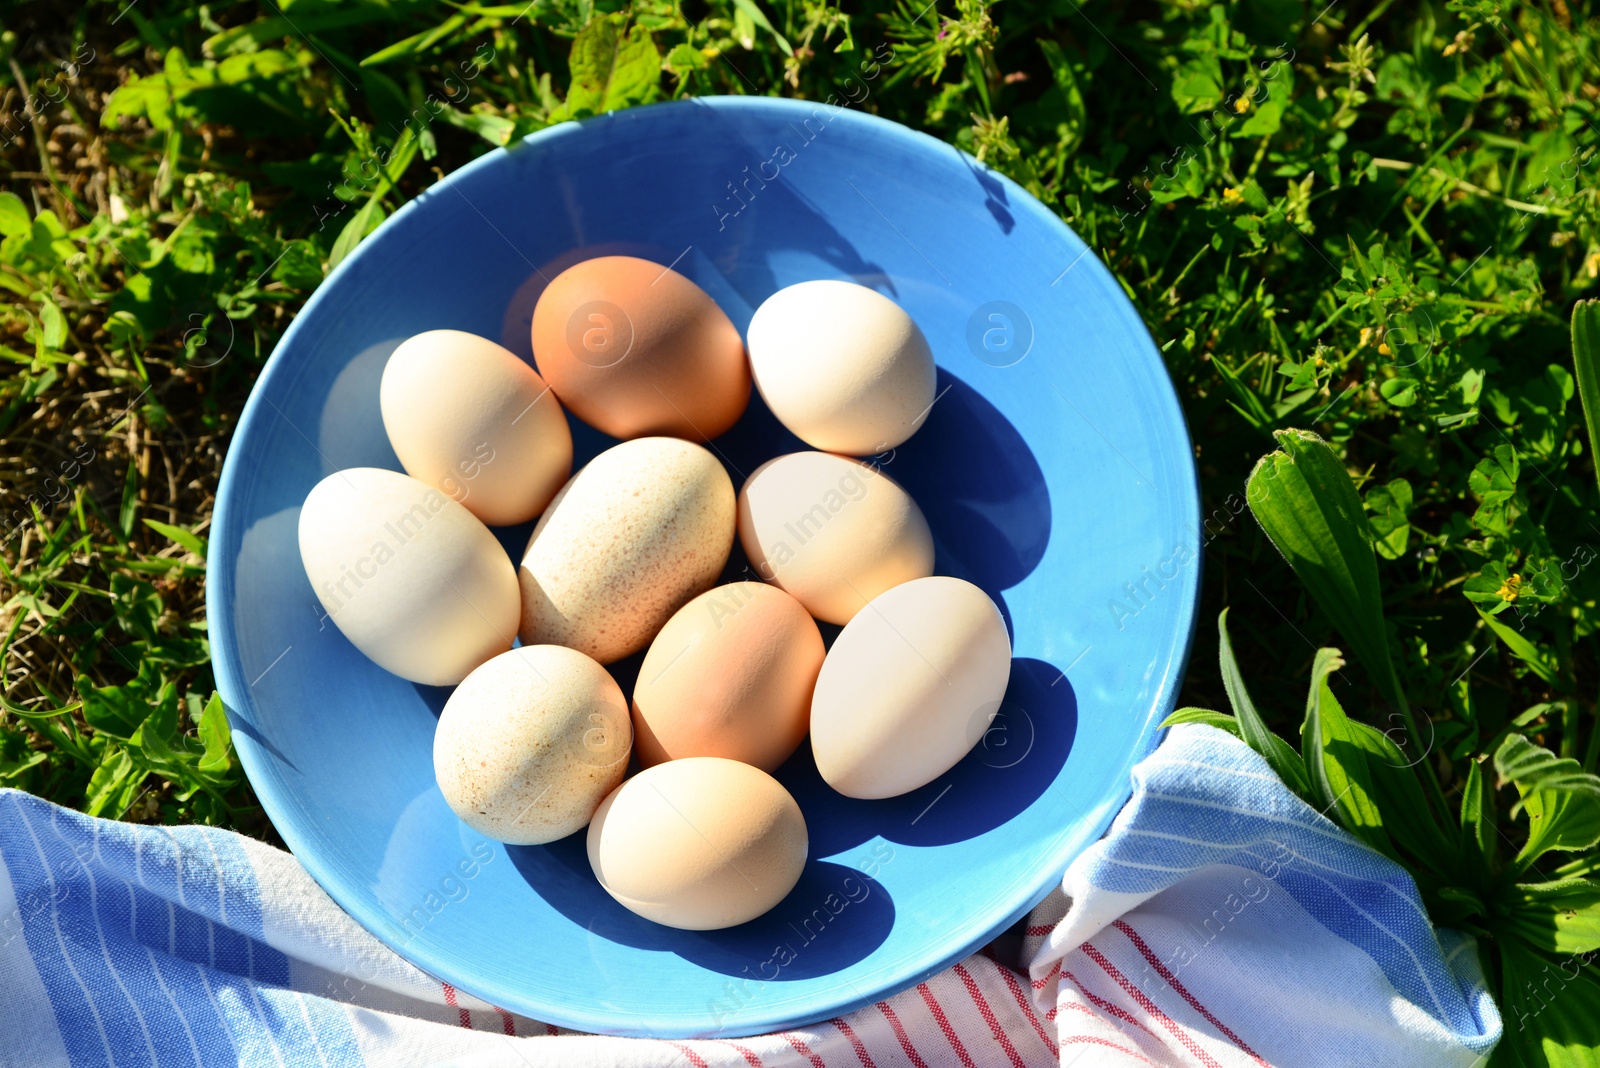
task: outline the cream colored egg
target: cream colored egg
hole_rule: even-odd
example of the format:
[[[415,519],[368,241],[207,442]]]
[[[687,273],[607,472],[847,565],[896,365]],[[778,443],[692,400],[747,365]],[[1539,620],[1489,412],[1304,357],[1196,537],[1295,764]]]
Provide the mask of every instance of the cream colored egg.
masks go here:
[[[850,458],[819,452],[800,452],[777,457],[752,472],[739,494],[738,525],[741,544],[760,576],[791,594],[816,618],[835,624],[846,624],[872,598],[895,585],[933,574],[934,551],[930,528],[914,499],[878,468]]]
[[[516,634],[519,599],[516,570],[493,534],[468,510],[438,490],[402,473],[374,468],[350,468],[327,476],[312,489],[302,508],[297,531],[301,557],[314,590],[329,618],[360,651],[390,672],[412,681],[430,685],[452,685],[490,658],[509,649]]]
[[[522,594],[521,635],[523,643],[569,645],[606,664],[643,648],[677,609],[713,584],[728,559],[734,534],[735,497],[732,485],[719,460],[703,447],[674,437],[651,437],[626,441],[598,455],[564,486],[543,515],[530,538],[519,573]]]
[[[973,583],[939,575],[902,584],[878,596],[836,638],[819,675],[811,707],[811,745],[821,776],[837,791],[851,797],[869,799],[897,796],[929,783],[955,765],[982,737],[1001,704],[1009,681],[1012,651],[1004,619],[991,599]]]
[[[449,805],[463,821],[487,836],[513,845],[552,842],[584,828],[602,801],[623,779],[630,750],[631,730],[622,692],[607,671],[586,655],[559,645],[523,646],[494,657],[471,673],[453,692],[440,716],[434,742],[434,766],[439,787]]]
[[[407,472],[456,500],[489,525],[522,523],[539,515],[571,473],[573,449],[567,421],[556,396],[533,369],[501,345],[466,332],[442,329],[420,333],[403,342],[389,357],[380,383],[380,409],[389,441]]]
[[[783,899],[798,882],[808,854],[808,833],[801,811],[792,796],[773,777],[749,765],[718,757],[692,757],[656,765],[626,781],[602,803],[589,827],[587,846],[592,869],[604,890],[632,912],[658,923],[686,930],[720,929],[743,923],[765,913]]]
[[[874,290],[849,281],[817,280],[790,285],[769,297],[755,312],[746,336],[754,382],[764,401],[781,422],[807,444],[822,450],[863,457],[901,444],[923,424],[935,398],[935,365],[927,340],[911,317],[893,300]]]
[[[797,749],[807,731],[812,690],[826,650],[814,620],[794,598],[775,587],[757,582],[737,582],[715,587],[690,601],[672,616],[650,644],[633,693],[632,713],[635,726],[635,750],[643,767],[682,757],[719,756],[741,761],[771,772]]]

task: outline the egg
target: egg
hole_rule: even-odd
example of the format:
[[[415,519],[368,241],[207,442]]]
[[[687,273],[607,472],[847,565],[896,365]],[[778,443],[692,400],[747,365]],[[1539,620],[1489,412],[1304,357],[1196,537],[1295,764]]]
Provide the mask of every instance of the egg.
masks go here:
[[[627,780],[601,804],[588,829],[587,848],[592,870],[606,892],[630,911],[658,923],[686,930],[712,930],[738,925],[763,914],[783,899],[797,884],[808,854],[808,834],[801,811],[792,796],[770,775],[746,764],[718,757],[692,757],[656,765]]]
[[[516,569],[491,532],[467,509],[438,490],[402,473],[374,468],[350,468],[327,476],[312,489],[301,509],[298,526],[299,549],[311,586],[327,615],[356,648],[385,669],[408,680],[429,685],[452,685],[490,658],[509,649],[517,632],[519,597]]]
[[[427,331],[405,340],[389,357],[381,379],[379,400],[383,424],[390,442],[407,473],[452,497],[488,525],[510,525],[536,518],[571,474],[573,450],[567,420],[554,394],[532,368],[499,344],[466,332],[442,329]]]
[[[644,648],[669,617],[690,599],[711,587],[728,559],[734,535],[735,494],[721,463],[707,449],[676,437],[650,437],[624,442],[597,455],[560,490],[533,531],[519,569],[522,600],[520,635],[524,644],[565,644],[606,664]]]
[[[532,318],[532,345],[538,367],[564,405],[584,421],[610,435],[625,439],[649,435],[671,435],[702,442],[728,431],[746,408],[750,392],[750,374],[741,337],[729,318],[697,284],[667,266],[630,256],[603,256],[579,262],[553,278],[537,301]]]
[[[772,772],[797,749],[807,732],[812,691],[826,651],[819,630],[810,615],[794,598],[775,587],[757,582],[735,582],[712,589],[688,602],[670,618],[650,644],[639,673],[632,704],[636,753],[643,767],[683,757],[712,756],[730,758]]]
[[[879,595],[836,638],[819,674],[811,706],[811,745],[819,773],[835,790],[853,798],[874,799],[900,795],[929,783],[955,765],[981,739],[1000,706],[1009,681],[1011,647],[1005,622],[994,602],[977,586],[954,577],[936,576],[908,582]]]
[[[436,780],[446,801],[464,822],[488,837],[511,844],[538,844],[557,840],[584,828],[607,795],[624,779],[632,731],[622,693],[610,674],[590,657],[562,646],[536,645],[519,647],[490,659],[467,676],[449,697],[437,724],[433,753]]]
[[[818,619],[839,625],[849,622],[866,602],[895,585],[933,574],[934,548],[928,523],[912,497],[880,469],[851,458],[819,452],[800,452],[777,457],[753,471],[738,494],[738,527],[741,544],[761,577],[788,592]]]
[[[935,363],[927,340],[912,318],[890,298],[857,283],[834,280],[813,280],[785,287],[762,302],[748,328],[749,359],[756,388],[775,416],[801,440],[820,450],[860,456],[878,453],[903,443],[922,425],[935,400]]]

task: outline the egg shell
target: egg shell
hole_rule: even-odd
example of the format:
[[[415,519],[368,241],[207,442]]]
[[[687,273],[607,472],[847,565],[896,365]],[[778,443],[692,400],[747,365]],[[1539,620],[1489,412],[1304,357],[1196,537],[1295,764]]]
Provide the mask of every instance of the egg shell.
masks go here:
[[[836,638],[819,675],[811,707],[811,745],[819,773],[835,790],[853,798],[871,799],[897,796],[929,783],[955,765],[982,738],[1003,700],[1010,676],[1011,648],[1005,622],[994,602],[977,586],[954,577],[936,576],[905,583],[878,596]]]
[[[380,408],[387,437],[408,474],[450,495],[488,525],[510,525],[537,517],[570,475],[573,452],[570,430],[557,398],[531,366],[497,343],[459,330],[430,330],[407,339],[388,357],[380,384]]]
[[[734,535],[735,494],[721,463],[706,448],[677,438],[653,437],[624,442],[599,454],[561,489],[533,531],[518,574],[522,592],[521,637],[524,644],[566,644],[606,664],[644,648],[669,617],[688,600],[711,587],[727,562]]]
[[[826,651],[814,620],[794,598],[775,587],[757,582],[736,582],[714,588],[688,602],[669,619],[651,643],[641,667],[632,702],[636,753],[643,767],[683,757],[714,756],[739,760],[771,773],[800,746],[808,727],[812,691]]]
[[[630,256],[605,256],[582,261],[557,275],[540,296],[532,317],[532,345],[538,367],[564,405],[586,422],[612,436],[625,439],[649,435],[671,435],[702,442],[722,434],[738,420],[748,404],[751,382],[743,343],[733,323],[709,295],[688,278],[660,264]]]
[[[857,283],[835,280],[813,280],[789,286],[771,295],[755,312],[747,332],[753,380],[765,403],[784,425],[806,443],[821,450],[863,457],[900,445],[922,425],[935,399],[936,368],[928,341],[911,317],[889,297]]]
[[[604,890],[632,912],[658,923],[686,930],[711,930],[737,925],[765,913],[783,899],[798,882],[808,854],[808,832],[798,804],[782,785],[765,772],[740,762],[716,757],[692,757],[652,766],[625,782],[602,803],[589,827],[587,846],[591,867]]]
[[[538,844],[557,840],[584,828],[605,797],[623,780],[630,750],[631,728],[622,692],[606,670],[584,654],[558,645],[521,646],[495,657],[471,672],[453,692],[440,715],[434,741],[434,771],[445,800],[464,822],[488,837],[512,844]]]
[[[867,601],[895,585],[933,574],[934,548],[928,523],[911,495],[878,468],[854,459],[821,452],[799,452],[774,458],[753,471],[738,494],[738,526],[741,543],[759,575],[794,596],[814,617],[834,624],[847,624]]]
[[[407,680],[428,685],[454,685],[484,661],[509,649],[516,634],[519,604],[516,569],[492,533],[463,506],[427,484],[398,472],[374,468],[350,468],[327,476],[312,489],[301,510],[298,527],[299,549],[310,583],[329,618],[359,650],[382,667]]]

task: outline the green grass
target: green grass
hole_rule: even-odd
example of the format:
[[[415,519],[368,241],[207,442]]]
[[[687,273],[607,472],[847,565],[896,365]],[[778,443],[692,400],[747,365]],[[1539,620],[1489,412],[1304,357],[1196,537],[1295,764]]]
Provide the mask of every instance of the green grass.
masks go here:
[[[1,55],[0,430],[0,626],[5,631],[0,781],[100,815],[148,821],[202,820],[273,838],[235,764],[213,698],[202,607],[205,539],[221,459],[251,381],[295,311],[332,265],[396,207],[471,158],[554,121],[671,97],[723,93],[829,98],[933,132],[1009,174],[1062,216],[1115,272],[1163,351],[1194,434],[1205,513],[1203,620],[1229,606],[1234,650],[1264,725],[1295,740],[1311,677],[1314,704],[1377,728],[1418,761],[1431,805],[1448,807],[1452,876],[1429,890],[1436,916],[1482,933],[1496,983],[1600,945],[1591,932],[1533,950],[1505,941],[1513,882],[1586,875],[1600,864],[1586,846],[1512,867],[1530,831],[1520,792],[1551,783],[1490,760],[1517,737],[1546,748],[1581,795],[1600,760],[1595,628],[1600,619],[1600,496],[1568,332],[1574,304],[1600,287],[1600,55],[1591,8],[1575,2],[1184,3],[908,2],[843,11],[820,0],[716,0],[708,4],[510,3],[120,0],[76,5],[40,0],[7,8]],[[1352,478],[1375,555],[1376,588],[1357,623],[1280,558],[1246,505],[1246,477],[1287,427],[1316,430]],[[1599,985],[1586,962],[1552,1008],[1507,1001],[1531,1023],[1496,1058],[1593,1064]],[[1181,703],[1227,708],[1216,635],[1202,626]],[[1354,663],[1323,685],[1321,647],[1342,643]]]

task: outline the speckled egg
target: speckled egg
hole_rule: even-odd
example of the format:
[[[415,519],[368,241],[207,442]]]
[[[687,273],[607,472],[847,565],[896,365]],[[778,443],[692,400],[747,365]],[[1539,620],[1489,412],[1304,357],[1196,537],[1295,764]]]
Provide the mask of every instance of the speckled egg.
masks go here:
[[[599,454],[562,488],[533,531],[519,570],[522,599],[520,635],[524,644],[565,644],[606,664],[643,648],[676,610],[713,584],[727,561],[734,535],[735,493],[718,458],[701,446],[673,437],[648,437],[625,442]]]
[[[631,731],[622,693],[607,671],[584,654],[558,645],[523,646],[494,657],[471,673],[452,693],[439,719],[434,742],[434,768],[440,790],[457,816],[484,835],[510,844],[538,844],[557,840],[584,828],[606,796],[622,781],[628,760]]]
[[[787,428],[816,449],[860,456],[878,453],[903,443],[923,424],[935,399],[935,363],[927,340],[911,317],[889,297],[865,286],[841,280],[814,280],[791,285],[770,296],[757,310],[748,329],[749,356],[755,385],[769,408]]]
[[[602,803],[589,827],[587,846],[591,867],[604,890],[630,911],[660,924],[687,930],[719,929],[747,922],[777,905],[797,884],[808,854],[808,833],[795,799],[770,775],[746,764],[717,757],[691,757],[654,766],[626,781]]]
[[[671,759],[698,756],[726,757],[772,772],[798,748],[808,728],[812,690],[826,650],[814,620],[794,598],[775,587],[757,582],[736,582],[714,588],[688,602],[670,618],[651,643],[640,670],[632,704],[636,752],[644,768]]]
[[[431,685],[453,685],[488,659],[509,649],[517,631],[519,595],[516,569],[491,532],[470,511],[438,490],[399,472],[373,468],[349,468],[327,476],[313,488],[303,504],[298,523],[299,550],[311,585],[328,616],[355,647],[383,668],[410,681]]]
[[[576,263],[553,279],[538,299],[532,318],[532,346],[539,369],[566,406],[589,424],[620,439],[666,434],[704,442],[730,429],[748,405],[751,381],[743,343],[731,320],[699,285],[667,266],[631,256],[603,256]]]
[[[815,686],[811,712],[811,744],[819,773],[834,789],[850,797],[870,799],[898,796],[932,781],[955,765],[983,736],[1003,701],[1011,669],[1011,646],[1004,619],[993,601],[979,587],[955,577],[935,576],[900,584],[875,598],[834,640]]]
[[[930,529],[919,507],[906,491],[876,467],[849,458],[821,452],[800,452],[777,457],[753,471],[741,490],[738,503],[738,527],[741,544],[761,577],[788,592],[818,619],[837,624],[848,623],[865,603],[894,585],[933,574],[934,550]]]
[[[389,441],[407,473],[451,496],[488,525],[509,525],[536,518],[571,474],[572,442],[566,418],[554,393],[531,367],[499,344],[466,332],[442,329],[420,333],[403,342],[388,359],[380,383],[380,410]]]

